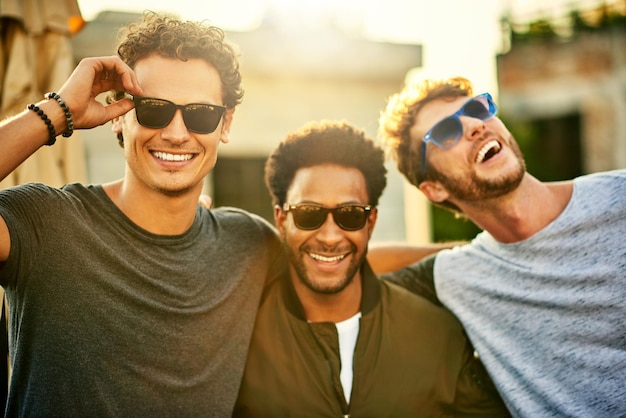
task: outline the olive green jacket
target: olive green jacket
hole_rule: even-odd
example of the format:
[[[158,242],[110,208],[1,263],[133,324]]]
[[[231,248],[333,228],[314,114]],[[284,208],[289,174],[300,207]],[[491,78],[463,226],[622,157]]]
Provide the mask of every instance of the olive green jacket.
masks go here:
[[[287,274],[267,288],[257,318],[242,384],[234,413],[236,417],[377,417],[509,417],[508,413],[482,365],[473,355],[473,350],[465,335],[463,328],[451,313],[390,283],[378,280],[366,264],[362,270],[363,282],[360,328],[354,354],[352,395],[349,403],[344,397],[340,379],[340,361],[337,330],[333,323],[308,323]]]

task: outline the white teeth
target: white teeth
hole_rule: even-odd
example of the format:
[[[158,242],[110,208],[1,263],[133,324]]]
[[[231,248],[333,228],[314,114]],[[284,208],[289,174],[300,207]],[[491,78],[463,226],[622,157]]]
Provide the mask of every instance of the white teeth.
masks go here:
[[[185,161],[189,160],[193,158],[193,154],[173,154],[162,152],[153,152],[153,154],[156,158],[167,161]]]
[[[484,161],[486,155],[491,151],[493,150],[492,155],[500,151],[501,147],[500,143],[496,140],[492,140],[487,143],[481,148],[476,157],[476,163],[480,163]]]
[[[314,259],[318,261],[327,262],[329,263],[338,261],[346,257],[344,256],[346,255],[341,255],[330,257],[323,256],[318,254],[310,253],[310,256]]]

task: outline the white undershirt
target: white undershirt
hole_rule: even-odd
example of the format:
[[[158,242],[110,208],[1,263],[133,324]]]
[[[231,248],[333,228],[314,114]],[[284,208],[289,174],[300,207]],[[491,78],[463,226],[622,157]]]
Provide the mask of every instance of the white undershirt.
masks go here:
[[[352,387],[353,375],[353,359],[354,351],[359,331],[361,313],[359,312],[352,317],[341,322],[335,324],[337,328],[338,333],[341,365],[340,378],[344,392],[345,399],[350,403],[350,399]]]

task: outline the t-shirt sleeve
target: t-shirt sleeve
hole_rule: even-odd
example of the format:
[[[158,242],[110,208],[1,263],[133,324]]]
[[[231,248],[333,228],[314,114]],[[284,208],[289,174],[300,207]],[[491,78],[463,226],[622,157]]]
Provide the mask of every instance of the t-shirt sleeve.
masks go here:
[[[413,293],[423,297],[438,306],[443,306],[436,294],[434,283],[434,267],[435,255],[431,255],[411,265],[391,273],[386,273],[379,276],[383,279],[387,280],[400,286],[408,290]]]
[[[38,246],[40,242],[37,236],[47,230],[47,222],[55,218],[55,211],[60,209],[53,204],[54,188],[36,183],[31,183],[4,190],[0,192],[0,215],[4,220],[9,231],[11,244],[9,258],[0,265],[0,284],[4,287],[14,284],[17,277],[17,271],[24,275],[28,274],[27,266],[38,261]]]

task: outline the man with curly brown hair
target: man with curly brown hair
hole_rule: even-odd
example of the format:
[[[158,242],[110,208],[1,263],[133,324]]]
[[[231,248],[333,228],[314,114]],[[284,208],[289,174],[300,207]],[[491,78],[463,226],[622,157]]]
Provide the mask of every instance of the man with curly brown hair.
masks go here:
[[[123,179],[102,185],[71,184],[59,189],[35,183],[0,191],[0,284],[5,288],[10,307],[10,350],[13,370],[6,416],[85,416],[224,417],[231,414],[242,375],[249,341],[263,285],[279,272],[283,258],[279,240],[272,226],[257,216],[232,208],[209,210],[197,205],[205,176],[214,168],[220,143],[227,143],[234,110],[243,96],[236,50],[226,41],[220,28],[148,13],[141,22],[128,26],[118,49],[119,56],[83,59],[63,87],[0,125],[0,178],[5,176],[43,145],[54,145],[57,135],[70,136],[73,130],[91,128],[110,121],[124,149],[126,167]],[[97,94],[117,90],[108,107],[95,100]]]

